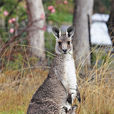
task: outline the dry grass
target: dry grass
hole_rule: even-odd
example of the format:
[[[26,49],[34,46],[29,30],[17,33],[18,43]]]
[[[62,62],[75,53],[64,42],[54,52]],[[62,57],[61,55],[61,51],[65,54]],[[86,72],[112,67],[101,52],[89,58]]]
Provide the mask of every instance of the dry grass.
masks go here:
[[[21,75],[20,72],[16,71],[17,72],[12,71],[6,72],[0,74],[0,80],[2,83],[0,85],[0,112],[3,113],[1,112],[6,112],[10,114],[10,112],[14,114],[16,114],[16,111],[20,111],[24,112],[22,114],[26,112],[26,109],[31,98],[33,94],[36,90],[41,84],[46,77],[48,72],[47,70],[45,71],[44,71],[39,68],[40,69],[36,69],[32,70],[32,74],[28,69],[28,71],[24,71],[22,72],[26,74],[25,75],[21,77]],[[16,75],[19,74],[20,74],[20,75]]]
[[[46,69],[41,69],[40,67],[36,68],[31,68],[30,65],[29,61],[27,59],[27,66],[22,65],[20,69],[18,70],[13,70],[9,69],[5,70],[5,68],[0,74],[0,114],[25,114],[29,103],[31,98],[33,94],[36,90],[42,83],[47,76],[48,72],[48,70]],[[92,70],[87,71],[87,76],[85,79],[81,79],[79,76],[79,68],[77,72],[77,75],[79,83],[79,89],[81,94],[82,100],[81,104],[79,104],[76,100],[76,104],[78,104],[77,114],[114,114],[114,85],[113,80],[114,82],[114,75],[113,77],[114,72],[113,67],[114,64],[109,67],[110,62],[110,54],[109,54],[106,59],[104,63],[99,67],[98,66],[98,60],[101,55],[98,55],[96,61],[96,63],[92,69]],[[91,80],[91,78],[92,77],[95,79]]]

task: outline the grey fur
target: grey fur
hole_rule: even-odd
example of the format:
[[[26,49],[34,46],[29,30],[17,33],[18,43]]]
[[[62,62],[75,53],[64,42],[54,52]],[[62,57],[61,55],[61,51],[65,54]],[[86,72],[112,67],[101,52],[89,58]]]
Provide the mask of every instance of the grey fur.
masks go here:
[[[64,64],[66,61],[66,55],[68,54],[64,54],[62,53],[64,52],[60,51],[59,55],[58,52],[52,63],[48,76],[44,82],[35,93],[33,96],[28,108],[27,113],[28,114],[75,114],[75,108],[70,106],[72,105],[68,103],[67,100],[69,92],[69,88],[65,86],[64,86],[63,82],[65,79],[65,68]],[[62,38],[62,35],[60,39],[65,42],[66,40],[66,38],[64,34]],[[65,111],[63,107],[66,107],[68,111],[68,112]],[[70,43],[71,47],[70,46],[69,50],[72,50],[72,43],[71,45]],[[59,36],[61,35],[60,33]],[[56,36],[58,36],[57,34]]]
[[[60,63],[64,62],[64,56],[63,56],[59,55],[61,56],[56,56],[54,60],[53,59],[53,64],[51,65],[51,69],[47,78],[44,82],[36,92],[33,96],[28,108],[27,114],[65,114],[65,112],[62,108],[64,105],[65,107],[67,96],[68,95],[65,89],[60,80],[63,80],[62,76],[64,72],[62,71],[64,70],[62,70],[64,66]],[[59,76],[61,77],[58,77]]]

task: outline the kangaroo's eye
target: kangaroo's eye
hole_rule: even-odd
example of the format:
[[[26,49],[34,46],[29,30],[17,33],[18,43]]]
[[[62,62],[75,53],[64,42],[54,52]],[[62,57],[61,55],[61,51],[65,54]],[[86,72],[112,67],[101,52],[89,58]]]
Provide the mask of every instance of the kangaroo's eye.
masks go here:
[[[59,46],[61,46],[62,42],[58,41],[60,42],[58,42]]]
[[[70,45],[70,41],[67,41],[67,44]]]

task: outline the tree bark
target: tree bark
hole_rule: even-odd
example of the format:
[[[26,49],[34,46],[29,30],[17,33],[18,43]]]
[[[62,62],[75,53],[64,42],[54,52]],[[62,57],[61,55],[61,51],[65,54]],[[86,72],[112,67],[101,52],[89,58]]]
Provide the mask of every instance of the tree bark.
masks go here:
[[[110,17],[107,23],[108,26],[108,30],[112,41],[113,47],[114,45],[114,0],[112,0],[111,3],[111,8]]]
[[[90,54],[90,48],[89,39],[90,35],[89,28],[88,24],[90,23],[91,23],[91,17],[93,9],[93,0],[74,0],[74,12],[73,25],[75,29],[75,31],[73,40],[74,50],[74,56],[76,60],[76,67],[78,67],[80,65],[86,66],[85,65],[89,66],[91,65]],[[88,22],[89,19],[89,23]]]
[[[38,57],[42,60],[46,59],[45,58],[44,39],[44,30],[43,30],[45,22],[45,18],[44,17],[45,15],[42,3],[42,0],[26,0],[27,7],[28,19],[29,23],[33,23],[30,27],[28,31],[28,37],[30,48],[30,52],[31,50],[32,54]]]

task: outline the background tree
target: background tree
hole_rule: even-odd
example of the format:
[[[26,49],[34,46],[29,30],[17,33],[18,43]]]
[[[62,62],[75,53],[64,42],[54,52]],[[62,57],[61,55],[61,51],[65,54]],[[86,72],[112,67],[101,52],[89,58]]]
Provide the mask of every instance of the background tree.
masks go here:
[[[114,0],[112,0],[111,3],[111,8],[110,17],[107,23],[109,32],[113,45],[114,47]]]
[[[32,27],[31,25],[28,32],[28,38],[30,46],[30,50],[32,53],[34,55],[40,58],[40,60],[44,60],[45,58],[44,43],[44,30],[43,30],[45,22],[45,15],[42,3],[42,0],[26,0],[27,7],[28,17],[29,20],[27,21],[30,23],[32,23]]]
[[[73,44],[74,42],[74,55],[76,59],[76,66],[80,65],[78,64],[83,64],[89,66],[91,65],[90,58],[90,53],[89,38],[89,34],[88,19],[91,20],[91,17],[93,9],[93,0],[74,0],[74,5],[75,3],[74,10],[74,14],[73,23],[75,30]]]

